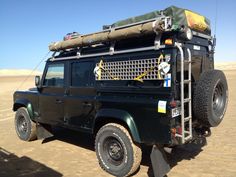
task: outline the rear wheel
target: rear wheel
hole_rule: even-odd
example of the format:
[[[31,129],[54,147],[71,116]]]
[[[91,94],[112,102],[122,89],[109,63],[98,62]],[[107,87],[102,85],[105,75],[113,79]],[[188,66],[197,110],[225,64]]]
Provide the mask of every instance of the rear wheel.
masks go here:
[[[36,124],[31,120],[27,110],[25,107],[22,107],[18,109],[15,115],[15,129],[18,136],[21,140],[27,141],[31,141],[37,139],[36,132]]]
[[[223,72],[219,70],[210,70],[212,71],[207,71],[202,74],[198,82],[194,91],[193,102],[193,106],[194,116],[204,125],[208,127],[213,127],[218,126],[223,119],[227,107],[228,97],[228,88],[226,78]]]
[[[126,128],[118,124],[113,123],[109,123],[102,127],[98,132],[96,136],[95,147],[98,160],[101,167],[103,169],[107,172],[115,176],[127,176],[135,172],[138,168],[140,166],[142,153],[140,147],[134,144],[130,135]]]

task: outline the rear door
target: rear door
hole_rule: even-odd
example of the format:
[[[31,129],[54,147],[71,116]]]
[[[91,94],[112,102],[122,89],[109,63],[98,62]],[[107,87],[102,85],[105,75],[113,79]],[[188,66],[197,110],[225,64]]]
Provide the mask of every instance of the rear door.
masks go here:
[[[42,81],[42,85],[41,94],[39,98],[39,106],[41,122],[51,124],[56,124],[60,123],[63,119],[64,115],[64,103],[65,83],[65,63],[61,62],[52,62],[47,64],[45,75],[44,79]]]
[[[93,73],[94,65],[94,61],[92,60],[87,59],[86,61],[71,61],[69,65],[70,69],[70,73],[69,82],[68,93],[65,99],[65,114],[66,124],[79,128],[83,128],[85,130],[89,130],[91,127],[91,122],[94,112],[94,98],[96,94],[96,92],[94,86],[95,78]]]

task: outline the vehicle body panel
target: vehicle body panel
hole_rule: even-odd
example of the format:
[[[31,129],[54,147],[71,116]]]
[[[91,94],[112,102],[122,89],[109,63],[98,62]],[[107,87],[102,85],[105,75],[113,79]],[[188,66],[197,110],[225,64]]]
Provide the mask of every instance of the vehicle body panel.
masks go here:
[[[135,142],[147,144],[172,144],[172,139],[171,128],[180,120],[180,116],[172,118],[170,103],[173,100],[179,100],[180,94],[180,55],[178,50],[173,46],[167,46],[163,49],[159,50],[153,50],[113,55],[107,55],[95,57],[77,59],[76,57],[69,60],[57,60],[57,57],[53,60],[49,59],[46,64],[45,70],[42,79],[43,84],[48,66],[53,64],[64,63],[65,69],[64,83],[63,87],[57,88],[44,87],[38,88],[38,92],[15,92],[14,99],[15,104],[21,103],[26,106],[32,105],[29,111],[33,112],[32,116],[37,122],[62,126],[76,130],[83,131],[91,133],[95,133],[102,124],[111,121],[122,123],[130,132]],[[164,81],[157,80],[153,81],[144,81],[143,83],[135,81],[114,80],[104,81],[95,81],[94,76],[90,78],[89,85],[79,85],[73,86],[72,79],[72,67],[73,63],[78,63],[87,61],[91,62],[91,67],[88,74],[92,74],[96,63],[99,63],[101,59],[105,62],[110,61],[134,60],[152,58],[157,58],[161,53],[171,55],[170,61],[171,87],[163,87]],[[201,73],[206,70],[213,69],[213,57],[209,54],[208,47],[208,40],[196,37],[191,41],[185,41],[184,53],[188,47],[193,54],[192,59],[192,68],[193,86],[198,79]],[[136,43],[127,41],[117,44],[117,51],[127,47],[135,47],[135,45],[151,45],[151,40],[146,42],[142,39],[138,39]],[[81,54],[101,52],[108,49],[105,47],[91,47],[84,50]],[[157,109],[160,101],[165,102],[166,113],[162,113]],[[76,53],[70,52],[61,54],[58,57],[76,56]],[[200,50],[196,47],[193,45],[200,46]],[[58,104],[57,100],[62,101]]]

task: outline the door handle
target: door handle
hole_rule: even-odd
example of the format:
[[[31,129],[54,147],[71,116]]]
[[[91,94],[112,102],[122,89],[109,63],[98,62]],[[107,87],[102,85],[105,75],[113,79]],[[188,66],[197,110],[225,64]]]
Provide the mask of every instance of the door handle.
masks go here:
[[[60,104],[64,103],[64,101],[59,99],[56,99],[56,104]]]
[[[83,106],[88,107],[92,107],[92,104],[88,102],[83,102]]]
[[[69,95],[70,92],[69,89],[65,89],[64,93],[65,95]]]

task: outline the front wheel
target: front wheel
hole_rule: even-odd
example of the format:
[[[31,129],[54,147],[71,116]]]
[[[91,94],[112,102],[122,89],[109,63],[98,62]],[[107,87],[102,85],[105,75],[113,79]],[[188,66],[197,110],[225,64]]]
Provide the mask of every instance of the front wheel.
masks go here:
[[[103,169],[107,172],[115,176],[126,176],[130,175],[136,171],[140,165],[141,161],[142,154],[141,149],[140,147],[134,144],[130,135],[126,128],[121,125],[113,123],[109,123],[109,124],[104,125],[98,132],[96,136],[95,147],[97,157],[99,161],[99,163],[102,169]]]
[[[22,107],[18,109],[15,115],[15,129],[18,136],[21,140],[27,141],[31,141],[37,139],[36,132],[36,124],[31,120],[27,110],[25,107]]]

